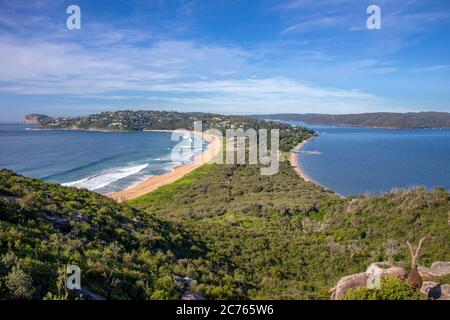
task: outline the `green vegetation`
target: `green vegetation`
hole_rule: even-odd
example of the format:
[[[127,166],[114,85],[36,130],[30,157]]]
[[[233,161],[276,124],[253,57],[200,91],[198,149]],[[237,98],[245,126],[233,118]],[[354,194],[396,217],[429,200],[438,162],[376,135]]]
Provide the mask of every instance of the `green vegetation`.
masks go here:
[[[19,299],[51,297],[59,297],[63,284],[59,279],[62,267],[69,264],[78,265],[82,271],[82,284],[95,293],[116,299],[177,298],[179,295],[174,284],[172,266],[175,262],[175,255],[179,258],[192,258],[201,253],[201,246],[190,242],[189,237],[166,221],[161,221],[142,212],[92,192],[65,187],[19,176],[7,170],[0,170],[0,298]],[[108,287],[112,279],[120,279],[115,288]]]
[[[363,271],[373,262],[393,260],[408,263],[406,240],[416,242],[422,235],[431,235],[431,239],[424,244],[421,264],[450,260],[450,231],[448,227],[450,194],[441,188],[430,192],[423,189],[401,190],[376,197],[364,196],[343,198],[299,178],[289,164],[284,153],[278,175],[260,176],[260,165],[205,165],[173,183],[123,205],[92,192],[65,187],[19,176],[8,170],[0,170],[0,298],[19,299],[31,298],[62,299],[79,297],[73,293],[64,294],[64,265],[75,264],[82,269],[82,286],[97,294],[114,299],[177,299],[184,290],[173,277],[189,277],[198,281],[192,289],[212,299],[329,299],[329,290],[343,276]],[[266,126],[282,128],[283,150],[287,151],[312,134],[306,130],[269,122]],[[386,298],[389,294],[406,291],[386,289]],[[396,285],[388,282],[388,288]]]
[[[418,113],[374,113],[352,114],[331,115],[325,114],[278,114],[254,116],[255,118],[262,119],[293,121],[301,121],[312,124],[335,125],[341,125],[365,127],[376,127],[402,129],[435,128],[450,128],[450,113],[440,112],[420,112]]]
[[[382,279],[381,278],[380,289],[370,289],[366,287],[362,287],[357,289],[352,289],[347,292],[344,298],[347,300],[423,300],[427,297],[421,293],[418,289],[414,288],[411,284],[406,281],[397,278],[391,277],[387,277]]]
[[[390,193],[376,198],[363,196],[349,199],[343,199],[298,178],[285,161],[278,175],[260,177],[258,166],[233,166],[205,165],[174,183],[126,204],[120,204],[89,191],[64,187],[18,176],[7,170],[0,171],[0,290],[2,298],[61,298],[61,266],[74,263],[82,268],[82,286],[98,294],[115,299],[177,299],[183,291],[174,280],[175,275],[190,277],[197,280],[196,290],[211,298],[327,299],[328,291],[340,277],[365,270],[371,262],[393,260],[407,262],[406,240],[416,241],[422,234],[430,234],[434,237],[424,245],[422,264],[450,259],[448,221],[449,193],[440,189],[430,192],[419,189]],[[120,280],[116,287],[110,288],[106,279],[109,275]]]
[[[280,150],[287,151],[315,133],[302,127],[295,127],[277,122],[269,122],[241,116],[226,116],[217,114],[201,113],[188,113],[153,111],[127,111],[107,112],[80,117],[68,118],[53,118],[42,115],[34,114],[25,116],[25,121],[37,124],[39,128],[56,129],[90,130],[127,131],[154,130],[167,130],[184,129],[193,130],[194,122],[201,121],[203,125],[203,130],[214,129],[220,130],[224,136],[226,129],[241,129],[246,130],[251,128],[255,130],[264,129],[270,130],[275,129],[280,129]]]
[[[416,241],[422,234],[431,234],[435,237],[424,246],[422,263],[427,265],[434,261],[450,259],[450,234],[447,226],[449,203],[449,193],[440,189],[430,192],[420,189],[400,191],[377,197],[362,196],[348,199],[343,199],[298,178],[285,161],[281,166],[279,174],[265,177],[258,175],[258,166],[205,166],[169,186],[130,202],[131,205],[180,227],[194,239],[204,243],[206,255],[185,261],[183,274],[199,280],[198,290],[210,298],[329,299],[328,289],[333,287],[340,277],[365,270],[371,262],[393,260],[407,262],[408,258],[405,242],[409,239]]]

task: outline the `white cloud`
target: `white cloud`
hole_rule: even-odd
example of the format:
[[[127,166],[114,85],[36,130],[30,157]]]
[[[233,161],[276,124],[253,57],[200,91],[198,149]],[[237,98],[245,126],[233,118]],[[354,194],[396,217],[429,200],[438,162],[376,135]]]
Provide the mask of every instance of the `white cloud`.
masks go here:
[[[284,29],[281,34],[284,35],[290,33],[298,33],[305,32],[313,30],[316,31],[320,29],[328,28],[337,26],[343,22],[349,20],[345,17],[339,16],[328,16],[324,17],[315,17],[307,19],[306,20],[292,25]]]
[[[192,109],[207,108],[222,112],[261,112],[290,111],[353,112],[382,108],[386,101],[366,92],[348,89],[329,88],[307,83],[295,76],[283,76],[283,70],[271,69],[272,62],[289,61],[289,57],[296,57],[295,61],[288,62],[301,66],[310,63],[319,64],[331,61],[334,57],[323,51],[304,47],[310,42],[303,40],[292,44],[288,42],[282,49],[272,41],[270,46],[245,49],[236,46],[202,43],[153,34],[106,25],[94,24],[78,33],[70,33],[52,23],[45,23],[45,32],[37,32],[28,37],[26,28],[21,28],[22,24],[14,24],[11,20],[4,22],[20,29],[14,35],[0,32],[0,91],[21,95],[37,94],[42,95],[66,95],[71,99],[89,100],[104,103],[110,101],[123,101],[142,105],[146,101],[163,105],[188,106]],[[320,26],[327,27],[343,21],[330,16],[317,21],[307,20],[292,26],[287,32],[298,32]],[[367,61],[353,68],[379,74],[392,72],[395,68],[388,66],[380,66],[373,62]],[[185,8],[190,11],[192,7],[190,1]],[[297,1],[295,7],[306,3]]]
[[[416,71],[431,72],[437,72],[446,71],[450,69],[450,65],[432,65],[434,66],[430,66],[413,69]]]
[[[0,36],[0,80],[3,84],[0,90],[18,93],[76,94],[97,93],[119,90],[140,90],[151,84],[171,79],[180,79],[202,75],[210,69],[228,69],[238,67],[245,64],[246,53],[239,49],[214,46],[197,46],[193,43],[188,41],[162,41],[147,47],[112,47],[108,50],[100,49],[87,49],[76,43],[64,42],[57,44],[39,40],[25,41],[21,39],[17,40],[6,36]]]
[[[249,60],[253,54],[238,48],[206,45],[199,45],[190,41],[161,41],[146,47],[122,46],[112,46],[109,50],[86,48],[77,43],[61,42],[57,44],[38,40],[25,41],[5,36],[0,36],[0,91],[18,94],[68,95],[72,98],[91,99],[102,101],[145,101],[166,105],[186,106],[190,109],[209,108],[218,112],[265,112],[287,110],[315,110],[330,111],[336,109],[349,112],[382,105],[381,99],[367,93],[355,90],[345,90],[333,88],[323,88],[286,77],[252,77],[254,71]]]
[[[232,110],[239,113],[262,112],[275,112],[279,111],[290,112],[313,110],[319,110],[323,112],[335,112],[339,111],[346,112],[359,112],[375,108],[382,108],[386,101],[368,93],[355,90],[345,90],[333,88],[324,88],[298,82],[292,79],[282,78],[267,78],[261,79],[248,78],[244,79],[205,81],[160,84],[151,86],[145,89],[158,95],[161,100],[175,103],[179,105],[188,105],[192,107],[207,106],[212,110],[221,111]],[[170,97],[160,95],[164,93],[173,93]]]

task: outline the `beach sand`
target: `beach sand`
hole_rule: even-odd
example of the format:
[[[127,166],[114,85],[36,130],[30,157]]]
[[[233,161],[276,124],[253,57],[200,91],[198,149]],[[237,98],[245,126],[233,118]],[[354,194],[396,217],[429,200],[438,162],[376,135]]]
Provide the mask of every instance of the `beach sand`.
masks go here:
[[[346,198],[346,196],[339,194],[325,186],[321,185],[306,175],[306,174],[301,168],[298,161],[298,154],[305,145],[311,140],[315,138],[315,136],[304,141],[300,144],[295,147],[291,153],[290,158],[290,163],[293,168],[297,174],[299,176],[305,180],[305,181],[313,183],[317,186],[321,187],[332,192],[341,198]]]
[[[214,159],[219,153],[222,148],[221,147],[222,141],[216,136],[206,133],[192,132],[195,134],[200,135],[202,134],[205,139],[209,141],[208,147],[204,150],[196,163],[191,163],[175,167],[174,170],[163,175],[152,177],[145,181],[135,186],[125,190],[109,194],[107,196],[121,202],[137,198],[165,185],[172,183],[181,178],[190,172]],[[169,130],[163,130],[166,132],[173,132]],[[164,131],[162,130],[155,130],[158,131]]]
[[[313,137],[302,142],[301,144],[297,145],[291,153],[290,159],[290,163],[293,168],[297,174],[298,175],[306,181],[308,182],[312,182],[312,181],[301,168],[298,162],[298,153]]]

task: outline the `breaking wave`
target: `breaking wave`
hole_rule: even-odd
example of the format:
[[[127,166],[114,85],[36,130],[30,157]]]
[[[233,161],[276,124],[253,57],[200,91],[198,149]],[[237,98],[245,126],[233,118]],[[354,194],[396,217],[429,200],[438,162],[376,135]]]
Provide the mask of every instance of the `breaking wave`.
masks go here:
[[[100,189],[114,182],[138,173],[144,169],[148,167],[149,164],[144,164],[140,165],[124,167],[119,167],[105,170],[95,175],[75,181],[64,183],[61,185],[66,186],[81,188],[85,188],[92,191]]]

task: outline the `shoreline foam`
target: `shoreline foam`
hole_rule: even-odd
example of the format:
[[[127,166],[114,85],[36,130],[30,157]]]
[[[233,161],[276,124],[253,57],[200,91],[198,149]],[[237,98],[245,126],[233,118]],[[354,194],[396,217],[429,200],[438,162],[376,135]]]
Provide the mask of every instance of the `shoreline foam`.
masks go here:
[[[176,166],[169,172],[162,175],[150,177],[150,178],[128,189],[112,193],[105,195],[120,202],[131,200],[144,195],[161,187],[174,182],[183,177],[187,174],[201,166],[212,160],[217,156],[221,149],[221,142],[217,136],[201,132],[191,132],[191,133],[202,136],[204,138],[209,141],[209,144],[199,157],[199,161],[192,163]],[[165,130],[162,132],[172,132],[175,130]],[[163,131],[161,130],[151,130],[154,131]]]

